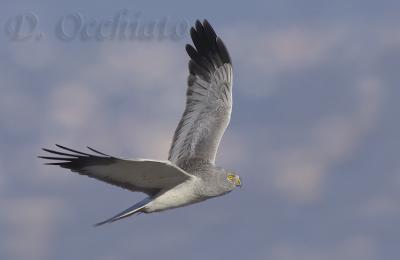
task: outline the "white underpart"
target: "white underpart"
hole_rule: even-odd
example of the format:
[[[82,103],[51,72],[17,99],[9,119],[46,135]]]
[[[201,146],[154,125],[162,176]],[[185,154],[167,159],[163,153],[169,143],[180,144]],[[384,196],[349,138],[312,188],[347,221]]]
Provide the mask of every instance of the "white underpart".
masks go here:
[[[145,212],[150,213],[150,212],[161,211],[173,208],[180,207],[190,204],[198,202],[203,200],[195,191],[194,187],[196,182],[201,181],[199,178],[195,177],[167,191],[161,195],[157,197],[152,201],[145,206]]]

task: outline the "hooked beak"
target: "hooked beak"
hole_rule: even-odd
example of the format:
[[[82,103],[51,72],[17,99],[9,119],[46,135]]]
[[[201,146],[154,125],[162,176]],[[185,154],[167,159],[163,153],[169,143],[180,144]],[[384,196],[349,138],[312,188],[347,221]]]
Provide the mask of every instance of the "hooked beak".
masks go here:
[[[239,186],[240,189],[242,187],[242,183],[241,182],[240,177],[237,176],[236,181],[236,186]]]

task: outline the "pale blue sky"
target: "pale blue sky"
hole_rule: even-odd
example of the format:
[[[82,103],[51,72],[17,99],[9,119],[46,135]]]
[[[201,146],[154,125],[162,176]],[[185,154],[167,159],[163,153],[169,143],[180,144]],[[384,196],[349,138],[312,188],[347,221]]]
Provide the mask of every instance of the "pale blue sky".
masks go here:
[[[0,18],[0,259],[100,259],[195,259],[344,260],[395,259],[398,255],[400,217],[399,108],[400,58],[399,1],[292,1],[241,2],[135,1],[75,1],[61,2],[3,1]],[[188,59],[183,47],[190,40],[187,35],[179,40],[89,41],[75,40],[65,42],[56,37],[55,29],[62,16],[78,12],[86,19],[108,20],[125,8],[140,13],[143,24],[169,16],[171,21],[192,23],[197,19],[207,18],[226,43],[234,63],[234,106],[231,123],[223,139],[217,161],[220,166],[236,170],[243,179],[244,187],[223,197],[188,207],[156,214],[141,215],[99,228],[92,228],[93,224],[130,206],[143,197],[61,169],[43,166],[37,158],[41,147],[50,147],[56,143],[80,149],[88,145],[117,157],[165,159],[173,132],[183,112]],[[44,37],[20,42],[12,41],[6,32],[11,19],[22,13],[33,13],[38,19],[37,31]]]

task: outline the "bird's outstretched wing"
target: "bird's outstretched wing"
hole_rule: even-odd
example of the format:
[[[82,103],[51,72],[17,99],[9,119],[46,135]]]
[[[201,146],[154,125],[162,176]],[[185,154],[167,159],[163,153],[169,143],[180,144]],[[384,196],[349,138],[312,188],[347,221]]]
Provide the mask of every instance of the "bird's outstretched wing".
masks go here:
[[[169,160],[179,166],[181,161],[186,159],[193,158],[202,159],[209,162],[214,163],[218,147],[223,134],[229,122],[232,108],[232,63],[227,50],[221,39],[219,39],[210,24],[205,19],[204,22],[197,21],[195,27],[192,27],[190,33],[195,47],[186,44],[186,50],[191,59],[189,62],[189,71],[186,107],[181,120],[177,127],[169,153]]]
[[[136,160],[128,160],[116,158],[100,152],[89,147],[87,148],[96,153],[95,155],[77,151],[60,145],[56,145],[63,150],[57,151],[43,148],[43,150],[56,156],[38,156],[41,158],[54,161],[44,164],[51,165],[55,165],[69,169],[74,172],[94,178],[98,180],[124,188],[133,191],[143,192],[151,196],[156,194],[163,189],[168,189],[177,185],[193,177],[178,167],[167,161],[160,161],[140,159]]]

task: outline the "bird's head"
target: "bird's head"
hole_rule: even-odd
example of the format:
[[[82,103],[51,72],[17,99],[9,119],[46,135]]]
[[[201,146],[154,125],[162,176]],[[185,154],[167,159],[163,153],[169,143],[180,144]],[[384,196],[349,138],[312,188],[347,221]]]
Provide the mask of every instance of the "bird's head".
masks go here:
[[[237,186],[241,187],[242,183],[240,177],[234,172],[233,171],[224,169],[220,167],[215,167],[212,171],[212,177],[208,178],[206,178],[207,184],[208,194],[215,193],[215,194],[211,196],[219,196],[225,194],[234,190]]]
[[[232,189],[238,186],[241,187],[242,185],[242,183],[240,177],[235,173],[231,171],[227,171],[225,175],[226,175],[226,181],[228,184]]]

